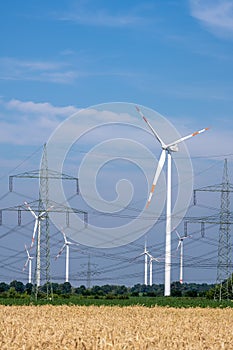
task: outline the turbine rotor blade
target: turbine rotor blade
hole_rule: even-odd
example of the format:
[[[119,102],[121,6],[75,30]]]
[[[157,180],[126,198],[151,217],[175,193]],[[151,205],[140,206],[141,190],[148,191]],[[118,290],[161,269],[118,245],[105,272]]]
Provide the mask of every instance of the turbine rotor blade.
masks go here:
[[[153,258],[151,254],[147,252],[146,254],[152,261]]]
[[[37,216],[36,218],[34,228],[32,239],[32,240],[31,244],[30,249],[33,247],[35,239],[36,232],[38,227],[38,220],[39,220]]]
[[[41,219],[43,219],[45,215],[46,213],[47,215],[47,211],[44,211],[40,213],[38,217]]]
[[[40,213],[39,217],[42,219],[44,219],[46,215],[44,214],[46,214],[55,206],[50,206],[49,208],[44,211]]]
[[[55,258],[55,260],[59,258],[63,251],[66,246],[66,244],[64,244],[60,250]]]
[[[152,260],[158,262],[160,262],[159,258],[152,257]]]
[[[23,272],[25,270],[28,264],[29,261],[29,257],[26,261],[25,265],[24,263]]]
[[[150,206],[151,199],[153,195],[155,188],[157,182],[163,167],[165,162],[166,156],[166,150],[163,150],[161,154],[154,178],[152,186],[150,192],[146,207],[148,208],[149,204]]]
[[[25,243],[25,248],[28,258],[30,258],[29,252]]]
[[[68,242],[66,236],[66,235],[63,228],[61,228],[61,231],[63,235],[65,243],[66,245]]]
[[[206,128],[202,129],[191,134],[181,138],[167,145],[167,147],[171,147],[171,146],[179,144],[179,143],[188,139],[199,134],[205,132],[203,131],[209,130],[209,128]]]
[[[68,245],[72,245],[79,246],[79,244],[74,242],[69,241],[68,240],[66,244]]]
[[[165,146],[164,142],[162,140],[152,126],[145,116],[143,114],[138,106],[136,106],[136,109],[143,119],[145,121],[152,132],[153,134],[161,145],[163,147]]]
[[[181,244],[181,240],[179,240],[179,242],[177,246],[177,249],[175,250],[178,250]]]
[[[38,218],[36,214],[35,213],[28,204],[29,203],[25,202],[24,203],[33,216],[37,219]]]

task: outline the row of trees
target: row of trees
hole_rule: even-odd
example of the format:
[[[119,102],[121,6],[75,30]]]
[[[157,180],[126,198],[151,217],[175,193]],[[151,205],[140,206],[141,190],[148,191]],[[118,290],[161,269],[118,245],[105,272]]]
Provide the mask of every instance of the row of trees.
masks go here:
[[[140,296],[149,296],[154,297],[159,296],[163,296],[164,292],[164,284],[154,284],[151,286],[147,286],[143,284],[137,284],[132,287],[127,287],[123,285],[110,285],[108,284],[100,286],[94,286],[91,288],[86,288],[83,284],[79,287],[74,287],[68,282],[60,284],[56,283],[52,283],[52,288],[54,295],[68,297],[71,295],[88,296],[93,296],[97,298],[106,297],[117,297]],[[178,297],[184,296],[195,297],[201,296],[203,297],[211,295],[211,291],[213,291],[215,287],[214,285],[190,283],[181,284],[178,282],[173,282],[171,285],[171,295]],[[33,285],[28,283],[25,286],[22,282],[14,280],[9,285],[2,281],[0,284],[0,296],[5,297],[14,297],[22,295],[31,295],[33,289]],[[46,293],[47,286],[45,285],[39,288],[40,293]]]

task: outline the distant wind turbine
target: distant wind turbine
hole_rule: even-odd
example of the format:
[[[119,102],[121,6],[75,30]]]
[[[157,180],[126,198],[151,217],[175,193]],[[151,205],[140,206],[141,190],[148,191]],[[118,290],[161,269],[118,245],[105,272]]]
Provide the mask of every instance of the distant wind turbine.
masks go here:
[[[171,191],[172,187],[171,182],[171,152],[178,152],[178,144],[182,142],[207,130],[209,128],[204,128],[189,135],[181,138],[169,144],[165,144],[158,134],[146,118],[141,111],[137,105],[136,109],[147,124],[149,128],[161,146],[162,150],[157,169],[156,170],[148,200],[146,206],[148,207],[150,203],[159,177],[165,162],[167,155],[167,187],[166,210],[166,232],[165,255],[165,283],[164,296],[171,296]]]
[[[62,247],[55,258],[56,259],[58,259],[62,253],[65,248],[66,248],[66,277],[65,282],[69,282],[69,251],[70,245],[74,245],[78,246],[79,244],[68,241],[64,231],[63,232],[63,228],[61,231],[63,235],[64,241],[64,243]]]
[[[148,285],[148,258],[147,243],[146,238],[145,240],[144,251],[139,256],[145,255],[144,256],[144,283],[146,285]]]
[[[24,202],[24,203],[35,219],[35,223],[33,233],[32,240],[30,248],[30,250],[33,246],[34,245],[36,232],[37,232],[37,252],[36,271],[36,283],[39,288],[40,285],[40,280],[41,260],[40,248],[41,242],[41,221],[46,219],[47,213],[52,207],[52,206],[46,210],[42,212],[37,215],[36,214],[31,208],[27,202]]]
[[[180,278],[179,280],[182,285],[183,283],[183,246],[184,242],[183,242],[185,238],[191,237],[191,235],[185,236],[180,236],[180,235],[176,229],[176,233],[178,237],[179,241],[177,247],[177,252],[180,246]]]
[[[28,257],[24,265],[23,270],[24,271],[29,263],[28,278],[28,283],[31,283],[32,281],[32,261],[33,257],[31,256],[30,255],[26,245],[25,243],[25,249]]]
[[[149,258],[149,275],[150,273],[149,285],[152,286],[153,282],[153,261],[160,262],[160,259],[158,258],[153,257],[150,253],[147,252],[147,254]]]

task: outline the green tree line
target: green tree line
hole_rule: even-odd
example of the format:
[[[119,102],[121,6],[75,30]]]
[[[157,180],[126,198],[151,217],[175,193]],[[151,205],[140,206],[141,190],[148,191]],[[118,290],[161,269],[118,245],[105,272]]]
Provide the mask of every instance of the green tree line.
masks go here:
[[[114,298],[124,298],[138,296],[159,297],[164,295],[164,284],[154,284],[150,286],[142,284],[136,284],[131,287],[127,287],[124,285],[114,285],[106,284],[100,286],[96,285],[90,288],[86,288],[86,286],[82,285],[78,287],[74,287],[68,282],[63,283],[52,283],[52,289],[55,296],[69,297],[70,295],[74,295],[86,297],[91,296],[98,298],[104,297],[109,299]],[[216,285],[204,283],[200,284],[194,283],[185,283],[181,284],[178,282],[173,282],[171,285],[171,296],[178,297],[208,297],[213,298]],[[24,285],[21,281],[14,280],[9,284],[0,281],[0,297],[14,297],[14,298],[31,295],[33,292],[33,285],[29,283]],[[47,286],[45,285],[39,288],[40,294],[46,293]],[[232,292],[232,284],[231,286],[231,294]]]

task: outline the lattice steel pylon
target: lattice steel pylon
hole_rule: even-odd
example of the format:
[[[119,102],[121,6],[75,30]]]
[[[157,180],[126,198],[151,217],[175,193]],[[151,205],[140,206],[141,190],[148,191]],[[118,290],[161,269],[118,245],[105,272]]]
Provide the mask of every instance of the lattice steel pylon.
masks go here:
[[[230,287],[229,283],[230,283],[232,277],[231,241],[231,234],[230,232],[231,224],[233,224],[233,216],[230,210],[230,193],[233,192],[233,185],[229,183],[228,168],[227,159],[225,159],[224,164],[223,175],[221,184],[207,186],[199,189],[194,190],[194,206],[196,203],[196,192],[200,191],[207,192],[221,192],[221,197],[220,212],[216,215],[202,217],[196,218],[185,218],[185,234],[187,234],[187,223],[201,223],[201,228],[202,236],[204,236],[205,224],[219,224],[218,254],[216,284],[214,299],[219,300],[225,299],[229,299],[231,294]]]
[[[41,233],[40,243],[37,246],[37,263],[38,261],[38,247],[40,250],[40,263],[37,267],[35,271],[37,275],[40,274],[40,279],[45,283],[46,289],[46,296],[47,300],[53,298],[52,284],[50,278],[50,244],[49,240],[50,236],[49,227],[49,220],[48,213],[46,213],[45,220],[41,220],[41,227],[40,225]],[[39,172],[39,214],[49,209],[49,179],[48,168],[47,153],[46,144],[44,144],[41,165]],[[39,286],[34,281],[35,291],[35,299],[37,299]],[[40,271],[37,270],[40,269]]]
[[[28,178],[39,179],[39,199],[37,207],[30,205],[35,212],[39,215],[45,211],[47,215],[43,215],[44,220],[40,220],[40,236],[37,232],[36,240],[37,238],[36,251],[36,266],[33,281],[33,291],[32,296],[36,301],[39,293],[42,292],[43,298],[46,294],[47,301],[53,298],[52,286],[50,272],[50,241],[49,212],[64,213],[66,214],[66,225],[69,226],[69,215],[73,213],[84,215],[84,227],[87,227],[88,217],[88,213],[85,211],[65,206],[61,203],[51,202],[49,198],[49,180],[71,180],[76,182],[76,194],[79,194],[79,189],[78,178],[51,170],[48,166],[46,144],[44,144],[40,167],[40,169],[15,175],[11,175],[9,178],[9,191],[13,192],[13,178]],[[21,225],[21,211],[26,209],[20,206],[17,208],[12,208],[11,210],[18,210],[18,224]],[[0,212],[0,225],[2,221],[2,209]],[[6,210],[9,210],[7,207]],[[48,209],[50,209],[48,213]]]
[[[228,172],[227,159],[225,159],[223,176],[221,194],[221,200],[220,223],[219,233],[218,254],[217,274],[215,294],[215,298],[220,300],[223,298],[229,299],[230,294],[229,285],[229,280],[231,276],[231,246],[230,223],[230,191],[232,191],[232,187],[229,182]]]

